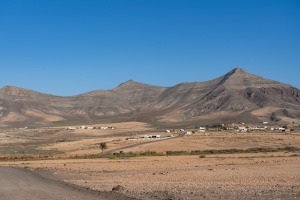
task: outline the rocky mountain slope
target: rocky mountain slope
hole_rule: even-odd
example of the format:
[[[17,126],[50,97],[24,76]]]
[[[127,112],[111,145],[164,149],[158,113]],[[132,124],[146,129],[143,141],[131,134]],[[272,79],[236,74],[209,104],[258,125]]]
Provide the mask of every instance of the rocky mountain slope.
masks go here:
[[[246,118],[261,118],[261,120],[267,120],[280,121],[284,117],[299,119],[300,115],[299,109],[300,107],[300,90],[294,87],[247,73],[242,68],[236,68],[223,76],[207,82],[199,83],[184,83],[170,88],[160,96],[156,104],[160,106],[159,108],[163,109],[169,106],[171,111],[167,113],[166,117],[162,117],[163,120],[167,121],[173,117],[175,122],[180,119],[207,118],[220,118],[225,120],[229,116],[238,116],[242,114],[247,114]]]
[[[112,90],[98,90],[75,96],[67,97],[62,97],[44,94],[29,90],[10,86],[6,86],[0,89],[0,126],[20,126],[33,124],[37,125],[39,124],[44,125],[52,122],[93,121],[108,117],[112,118],[120,116],[127,120],[134,120],[170,122],[196,121],[200,120],[213,123],[244,121],[254,122],[264,120],[282,123],[300,122],[300,90],[289,85],[270,80],[248,73],[240,68],[236,68],[222,76],[210,81],[204,82],[182,83],[168,88],[153,86],[132,81],[125,82]]]

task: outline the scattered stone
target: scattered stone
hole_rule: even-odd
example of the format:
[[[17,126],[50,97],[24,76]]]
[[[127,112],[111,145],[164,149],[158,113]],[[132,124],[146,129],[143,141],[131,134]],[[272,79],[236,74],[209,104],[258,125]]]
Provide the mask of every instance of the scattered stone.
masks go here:
[[[117,185],[113,187],[112,190],[113,191],[117,192],[121,192],[125,191],[125,188],[124,187],[120,185]]]
[[[169,172],[159,172],[160,175],[165,175],[169,174]]]

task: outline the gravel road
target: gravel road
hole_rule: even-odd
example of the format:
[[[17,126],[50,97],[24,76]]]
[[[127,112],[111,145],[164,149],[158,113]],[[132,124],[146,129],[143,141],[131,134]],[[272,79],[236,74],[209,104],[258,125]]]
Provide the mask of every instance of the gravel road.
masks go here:
[[[97,193],[83,189],[72,187],[56,181],[48,179],[29,170],[18,168],[4,167],[0,167],[0,199],[3,200],[71,200],[69,199],[76,200],[87,200],[124,199],[128,199],[125,197],[120,197],[121,194],[113,193],[107,193],[105,194]]]

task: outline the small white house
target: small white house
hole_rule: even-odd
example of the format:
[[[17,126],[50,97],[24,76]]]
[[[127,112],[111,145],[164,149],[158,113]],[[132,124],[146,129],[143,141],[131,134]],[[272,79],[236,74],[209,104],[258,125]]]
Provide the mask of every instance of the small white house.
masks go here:
[[[189,131],[185,133],[187,134],[188,135],[192,134],[193,133]]]
[[[199,127],[199,132],[205,132],[206,130],[206,128],[204,127]]]
[[[244,126],[240,126],[242,127],[238,127],[238,131],[241,132],[247,132],[247,128]]]
[[[171,131],[172,130],[167,130],[164,132],[170,133]]]
[[[76,130],[76,127],[67,127],[66,130]]]
[[[109,128],[106,126],[102,126],[104,127],[100,127],[100,129],[104,130]]]

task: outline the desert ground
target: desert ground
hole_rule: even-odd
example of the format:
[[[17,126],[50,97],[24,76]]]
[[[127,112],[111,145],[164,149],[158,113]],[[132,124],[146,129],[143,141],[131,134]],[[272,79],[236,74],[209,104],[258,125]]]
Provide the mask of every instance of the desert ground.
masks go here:
[[[300,133],[296,131],[283,133],[273,132],[262,132],[239,133],[232,131],[208,131],[200,133],[193,129],[187,130],[195,132],[188,136],[178,130],[168,133],[163,129],[153,127],[149,124],[137,122],[125,122],[127,123],[104,124],[93,124],[94,127],[108,126],[116,129],[88,129],[65,130],[69,126],[19,129],[0,129],[0,167],[17,167],[45,177],[49,180],[92,192],[97,192],[105,194],[107,199],[210,199],[300,199]],[[274,149],[274,151],[231,151],[224,153],[217,150],[245,150],[253,148]],[[102,156],[99,146],[100,142],[106,142],[108,147]],[[147,135],[160,135],[161,138],[146,139],[141,137]],[[194,155],[192,151],[201,151],[206,153]],[[126,140],[129,138],[140,138],[133,140]],[[141,154],[148,151],[148,154]]]

